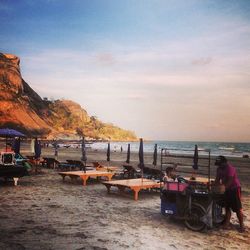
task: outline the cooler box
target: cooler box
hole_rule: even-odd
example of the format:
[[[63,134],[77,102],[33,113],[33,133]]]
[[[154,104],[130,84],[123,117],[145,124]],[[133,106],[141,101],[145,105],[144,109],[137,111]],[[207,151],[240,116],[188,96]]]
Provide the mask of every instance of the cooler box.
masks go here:
[[[161,201],[161,213],[164,215],[176,215],[177,213],[177,207],[175,203],[170,203],[172,202],[164,201],[162,198]]]

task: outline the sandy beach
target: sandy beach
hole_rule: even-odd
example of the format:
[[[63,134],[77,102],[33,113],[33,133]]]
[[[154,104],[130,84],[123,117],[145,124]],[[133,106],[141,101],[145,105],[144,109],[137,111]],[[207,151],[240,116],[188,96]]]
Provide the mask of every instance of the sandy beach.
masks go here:
[[[200,233],[196,233],[186,229],[182,221],[175,221],[161,215],[159,192],[141,192],[138,201],[134,201],[132,193],[128,192],[124,196],[115,191],[108,195],[105,186],[95,181],[91,181],[85,188],[80,180],[72,183],[68,178],[64,183],[55,169],[43,169],[41,174],[20,178],[19,183],[15,188],[11,183],[0,182],[0,197],[1,201],[0,212],[1,223],[0,238],[0,249],[73,249],[77,250],[84,249],[151,249],[249,249],[250,239],[249,231],[250,225],[250,193],[249,186],[250,160],[241,158],[232,160],[237,167],[243,190],[243,206],[245,217],[246,233],[238,233],[238,224],[235,214],[232,218],[232,230],[224,230],[216,228]],[[80,160],[80,149],[59,149],[59,160],[72,159]],[[110,165],[121,166],[126,158],[126,152],[112,152]],[[105,152],[94,151],[88,149],[87,153],[88,161],[99,161],[105,163]],[[47,147],[43,152],[43,156],[53,156],[53,150]],[[152,163],[152,155],[145,155],[145,163]],[[132,164],[136,165],[137,159],[137,154],[132,154]],[[27,148],[23,148],[23,155],[30,154]]]

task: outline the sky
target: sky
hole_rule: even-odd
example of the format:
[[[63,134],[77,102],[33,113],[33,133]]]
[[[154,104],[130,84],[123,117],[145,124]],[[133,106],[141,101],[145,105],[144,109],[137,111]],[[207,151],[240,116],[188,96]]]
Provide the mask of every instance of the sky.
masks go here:
[[[126,129],[134,131],[138,137],[155,140],[206,141],[221,141],[250,142],[250,0],[222,0],[218,1],[208,0],[50,0],[0,0],[0,52],[15,54],[21,58],[21,73],[26,82],[43,97],[54,99],[64,98],[78,102],[89,114],[97,117],[103,121],[112,123]]]

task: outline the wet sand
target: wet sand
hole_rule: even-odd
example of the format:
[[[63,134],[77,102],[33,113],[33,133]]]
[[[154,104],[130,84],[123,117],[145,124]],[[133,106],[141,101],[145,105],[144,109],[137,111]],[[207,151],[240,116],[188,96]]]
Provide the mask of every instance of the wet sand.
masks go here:
[[[224,230],[216,228],[212,230],[207,230],[201,233],[196,233],[186,229],[182,221],[175,221],[160,215],[160,203],[159,192],[140,192],[138,201],[133,201],[133,194],[129,192],[125,195],[121,195],[114,189],[112,193],[108,195],[105,186],[95,181],[91,181],[86,187],[82,186],[82,181],[72,182],[68,179],[64,182],[54,169],[44,169],[42,174],[24,177],[20,179],[18,186],[13,187],[11,183],[0,182],[0,219],[1,223],[0,236],[0,249],[105,249],[236,249],[249,249],[250,238],[249,234],[250,218],[249,173],[250,159],[236,159],[238,163],[237,169],[241,170],[240,166],[243,166],[240,176],[243,186],[243,205],[245,216],[245,223],[248,229],[247,233],[239,233],[237,218],[233,216],[231,230]],[[70,149],[61,149],[59,153],[59,160],[70,159],[80,159],[80,150]],[[111,165],[121,166],[126,158],[126,153],[117,152],[111,154]],[[88,161],[105,161],[105,152],[88,151]],[[53,151],[49,148],[42,151],[44,156],[53,156]],[[144,157],[149,164],[152,160],[150,154]],[[132,163],[136,164],[137,156],[135,153],[132,157]],[[29,154],[28,149],[23,148],[23,154]]]

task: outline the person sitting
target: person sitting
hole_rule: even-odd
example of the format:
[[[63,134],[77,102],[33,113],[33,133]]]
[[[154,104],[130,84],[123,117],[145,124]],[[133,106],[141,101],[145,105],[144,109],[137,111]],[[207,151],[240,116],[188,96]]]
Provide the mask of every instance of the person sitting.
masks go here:
[[[164,177],[163,176],[163,181],[166,182],[173,182],[177,181],[177,177],[176,175],[175,168],[171,167],[167,167],[166,169],[166,173]]]

